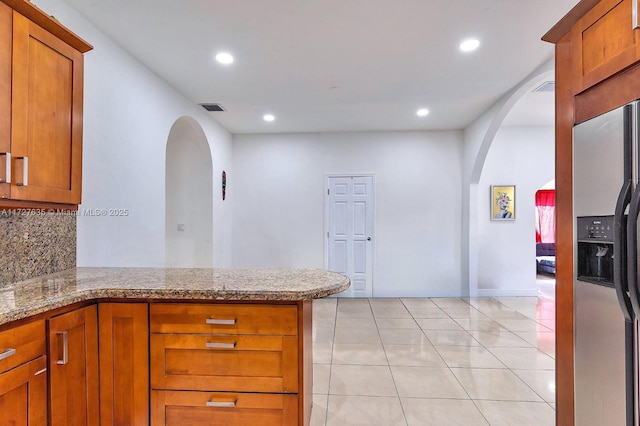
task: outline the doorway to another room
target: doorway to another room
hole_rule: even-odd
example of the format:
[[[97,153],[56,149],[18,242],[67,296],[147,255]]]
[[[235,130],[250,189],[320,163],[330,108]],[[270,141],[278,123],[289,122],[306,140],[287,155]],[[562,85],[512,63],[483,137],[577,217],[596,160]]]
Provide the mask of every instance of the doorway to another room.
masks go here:
[[[555,224],[555,181],[551,181],[538,190],[535,195],[536,243],[536,280],[539,296],[551,299],[555,299],[555,267],[556,263],[555,242],[556,233]]]
[[[211,152],[204,132],[198,123],[191,117],[180,117],[173,125],[170,131],[166,148],[165,203],[165,245],[166,259],[165,263],[167,267],[213,267],[213,180]]]
[[[327,182],[325,204],[325,230],[326,236],[325,265],[329,270],[345,274],[351,279],[351,287],[340,295],[342,297],[373,297],[373,247],[374,177],[370,175],[359,175],[357,176],[327,176]]]

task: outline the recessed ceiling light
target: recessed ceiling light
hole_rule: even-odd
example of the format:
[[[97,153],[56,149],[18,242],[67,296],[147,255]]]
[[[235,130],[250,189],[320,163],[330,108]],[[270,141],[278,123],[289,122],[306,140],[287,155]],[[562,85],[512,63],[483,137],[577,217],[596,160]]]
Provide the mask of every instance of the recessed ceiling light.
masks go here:
[[[460,50],[464,52],[470,52],[476,50],[479,46],[480,42],[476,39],[467,39],[462,42],[459,46]]]
[[[234,60],[233,56],[231,54],[224,52],[222,52],[217,54],[215,58],[219,63],[227,65],[227,64],[231,64]]]
[[[265,114],[263,117],[264,120],[268,122],[271,122],[275,120],[275,116],[271,114]]]
[[[418,109],[416,113],[418,116],[423,117],[429,114],[429,110],[424,108],[420,108],[422,109]]]

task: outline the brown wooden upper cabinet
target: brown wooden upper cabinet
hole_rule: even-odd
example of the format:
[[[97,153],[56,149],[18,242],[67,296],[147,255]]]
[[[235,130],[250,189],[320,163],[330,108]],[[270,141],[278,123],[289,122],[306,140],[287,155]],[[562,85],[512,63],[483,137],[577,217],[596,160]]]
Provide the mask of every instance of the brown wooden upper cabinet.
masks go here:
[[[0,108],[3,112],[0,122],[0,207],[34,206],[31,202],[77,205],[81,202],[83,77],[83,53],[91,49],[90,45],[80,39],[32,4],[22,0],[0,0]]]
[[[606,0],[600,2],[581,18],[572,29],[573,47],[572,51],[575,80],[574,94],[579,93],[612,75],[634,64],[640,55],[640,16],[636,11],[640,0]]]

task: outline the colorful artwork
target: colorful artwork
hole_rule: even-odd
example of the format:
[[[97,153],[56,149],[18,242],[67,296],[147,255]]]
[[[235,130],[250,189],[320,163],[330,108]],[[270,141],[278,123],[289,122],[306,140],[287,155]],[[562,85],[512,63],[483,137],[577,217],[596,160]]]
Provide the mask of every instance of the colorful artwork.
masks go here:
[[[226,196],[226,171],[223,171],[222,174],[222,200],[225,200]]]
[[[506,220],[515,220],[515,185],[509,185],[503,186],[491,185],[491,219],[503,221]]]

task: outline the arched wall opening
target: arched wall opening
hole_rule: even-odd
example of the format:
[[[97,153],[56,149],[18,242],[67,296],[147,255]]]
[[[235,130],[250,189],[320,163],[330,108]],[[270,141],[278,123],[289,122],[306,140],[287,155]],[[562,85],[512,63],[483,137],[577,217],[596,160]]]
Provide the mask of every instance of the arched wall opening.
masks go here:
[[[531,74],[525,81],[504,98],[465,135],[465,142],[473,157],[467,164],[469,168],[466,191],[468,196],[468,216],[465,220],[468,231],[466,236],[468,253],[467,264],[469,295],[473,297],[481,296],[536,295],[535,252],[535,228],[533,198],[527,195],[553,177],[553,142],[554,138],[553,125],[546,128],[515,128],[503,127],[503,123],[514,107],[523,96],[547,80],[554,80],[552,61]],[[531,167],[525,180],[516,176],[524,171],[514,167],[513,174],[500,173],[498,162],[490,154],[490,149],[501,150],[500,157],[504,161],[509,161],[510,157],[504,154],[520,155],[515,139],[528,140],[530,150],[536,148],[531,145],[537,138],[544,138],[552,150],[547,156],[551,168],[537,176],[537,168]],[[492,221],[490,215],[491,202],[489,193],[491,185],[509,185],[516,184],[516,220],[508,222]],[[530,167],[534,163],[523,163]],[[530,202],[531,208],[526,210]]]
[[[180,117],[173,125],[169,133],[166,150],[165,199],[165,227],[166,253],[165,264],[169,267],[213,267],[213,178],[211,152],[205,133],[197,121],[190,117]]]

